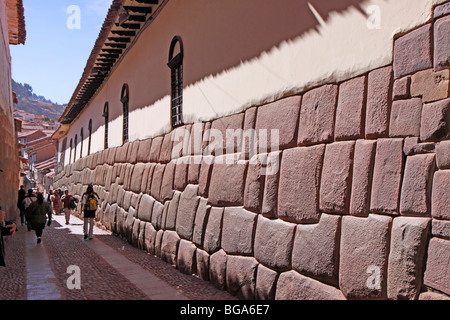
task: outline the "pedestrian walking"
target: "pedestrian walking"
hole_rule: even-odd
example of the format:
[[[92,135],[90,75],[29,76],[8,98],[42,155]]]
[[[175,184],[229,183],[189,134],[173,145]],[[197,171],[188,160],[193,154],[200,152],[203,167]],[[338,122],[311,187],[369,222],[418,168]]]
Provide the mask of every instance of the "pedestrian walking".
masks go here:
[[[85,240],[89,238],[89,240],[93,240],[93,231],[95,220],[95,216],[97,208],[98,208],[99,198],[98,194],[94,192],[92,185],[89,185],[85,193],[83,194],[81,202],[84,213],[84,238]],[[89,229],[87,228],[89,224]]]
[[[55,215],[58,215],[60,212],[61,205],[60,204],[61,200],[60,199],[59,193],[55,191],[52,196],[51,199],[51,200],[53,207],[53,211]]]
[[[16,231],[17,227],[13,221],[6,221],[5,223],[6,212],[2,211],[0,206],[0,225],[1,223],[0,230],[0,266],[5,267],[6,267],[5,258],[5,250],[3,237],[6,236],[12,236]]]
[[[18,193],[18,197],[17,206],[20,212],[21,225],[23,226],[25,223],[25,210],[23,205],[23,201],[26,195],[26,192],[23,185],[21,185],[19,190]]]
[[[41,243],[41,237],[46,224],[49,226],[51,225],[52,215],[52,211],[50,205],[46,202],[44,202],[44,198],[42,194],[38,194],[37,201],[33,202],[29,207],[31,228],[35,231],[37,239],[37,243]],[[47,220],[47,215],[48,217],[48,223]]]
[[[74,197],[73,196],[69,194],[68,190],[65,190],[64,194],[61,198],[62,203],[63,203],[66,225],[68,225],[70,221],[70,217],[72,213],[73,207],[73,202],[76,201]]]
[[[31,225],[29,222],[29,210],[28,210],[31,204],[37,200],[36,196],[34,194],[32,189],[29,189],[27,195],[22,202],[25,214],[25,218],[27,225],[28,232],[29,231],[31,231]]]

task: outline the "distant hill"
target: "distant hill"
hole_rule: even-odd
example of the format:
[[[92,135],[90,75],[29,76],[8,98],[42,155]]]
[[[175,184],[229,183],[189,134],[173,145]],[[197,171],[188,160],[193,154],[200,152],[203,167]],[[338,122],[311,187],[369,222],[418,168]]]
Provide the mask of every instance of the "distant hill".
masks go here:
[[[33,88],[28,84],[24,84],[18,83],[12,80],[13,90],[17,95],[18,103],[14,105],[15,109],[22,110],[32,114],[41,114],[51,119],[57,120],[65,110],[66,105],[60,105],[49,100],[42,96],[33,93]]]

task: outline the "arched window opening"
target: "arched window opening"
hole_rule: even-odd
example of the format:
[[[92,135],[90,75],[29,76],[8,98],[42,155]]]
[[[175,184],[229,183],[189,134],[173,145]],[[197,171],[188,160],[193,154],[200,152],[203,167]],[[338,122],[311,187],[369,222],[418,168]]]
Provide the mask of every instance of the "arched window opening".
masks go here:
[[[104,117],[105,121],[105,127],[104,144],[104,149],[108,149],[108,136],[109,118],[109,104],[107,101],[104,106],[103,114],[102,116]]]
[[[125,83],[122,88],[121,97],[121,101],[123,105],[123,144],[125,144],[129,139],[128,133],[129,129],[129,89],[128,84]]]
[[[179,127],[184,124],[183,119],[183,64],[184,52],[182,40],[180,36],[175,36],[172,41],[170,46],[169,59],[168,65],[171,70],[171,123],[173,128]],[[178,42],[179,46],[180,52],[174,56],[175,47]]]

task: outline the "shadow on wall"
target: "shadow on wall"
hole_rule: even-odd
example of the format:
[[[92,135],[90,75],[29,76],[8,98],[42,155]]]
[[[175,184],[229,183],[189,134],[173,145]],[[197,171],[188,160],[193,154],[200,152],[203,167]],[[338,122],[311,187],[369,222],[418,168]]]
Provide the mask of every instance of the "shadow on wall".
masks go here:
[[[186,58],[190,60],[189,72],[185,72],[185,84],[189,85],[198,81],[209,75],[214,75],[237,65],[244,61],[251,59],[289,39],[293,39],[318,26],[319,22],[310,8],[309,4],[315,9],[322,19],[326,21],[331,12],[341,12],[351,7],[358,9],[363,15],[367,15],[359,6],[364,0],[337,0],[333,1],[313,0],[289,0],[277,1],[276,8],[271,0],[258,1],[258,5],[253,1],[230,0],[225,2],[203,0],[194,2],[188,1],[178,1],[174,5],[183,7],[177,11],[181,18],[173,24],[173,30],[180,30],[184,41]],[[185,18],[181,19],[182,14]]]

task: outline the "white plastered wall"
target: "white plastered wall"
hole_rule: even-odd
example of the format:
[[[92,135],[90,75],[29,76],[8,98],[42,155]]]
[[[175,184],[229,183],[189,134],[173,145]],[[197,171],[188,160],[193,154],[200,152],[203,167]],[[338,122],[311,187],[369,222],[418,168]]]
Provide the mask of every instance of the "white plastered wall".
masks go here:
[[[432,16],[432,7],[447,0],[380,0],[358,1],[342,10],[328,12],[325,17],[314,16],[306,1],[296,0],[269,1],[261,5],[257,0],[242,2],[231,0],[171,0],[152,24],[143,32],[138,40],[116,68],[94,98],[73,123],[68,134],[68,143],[84,126],[85,136],[83,154],[87,154],[87,125],[92,117],[93,123],[91,153],[102,150],[104,143],[104,120],[101,116],[105,100],[110,104],[109,147],[122,145],[122,107],[119,101],[121,88],[124,82],[129,84],[130,90],[129,141],[150,138],[170,131],[170,72],[166,65],[170,42],[175,34],[182,37],[185,51],[184,122],[189,123],[210,120],[241,111],[253,105],[260,105],[309,88],[325,82],[338,82],[391,63],[393,48],[393,39],[396,34],[408,31],[428,21]],[[265,19],[264,15],[276,17],[276,12],[280,11],[277,21],[273,21],[274,25],[285,23],[304,31],[294,36],[286,31],[283,40],[262,51],[257,52],[237,63],[219,70],[208,70],[212,62],[203,52],[209,50],[218,62],[230,58],[226,55],[240,52],[219,47],[224,40],[230,49],[230,44],[247,48],[249,43],[245,37],[227,40],[227,29],[224,25],[242,24],[241,6],[253,6],[261,11],[249,19]],[[380,28],[369,28],[367,12],[370,6],[379,10]],[[218,12],[237,20],[219,22]],[[207,22],[215,25],[207,34],[204,30]],[[312,20],[316,22],[313,28],[304,29]],[[317,1],[310,0],[312,8]],[[228,12],[232,2],[235,7]],[[293,11],[287,14],[290,5]],[[270,30],[261,30],[269,35]],[[69,156],[67,150],[66,165]]]

